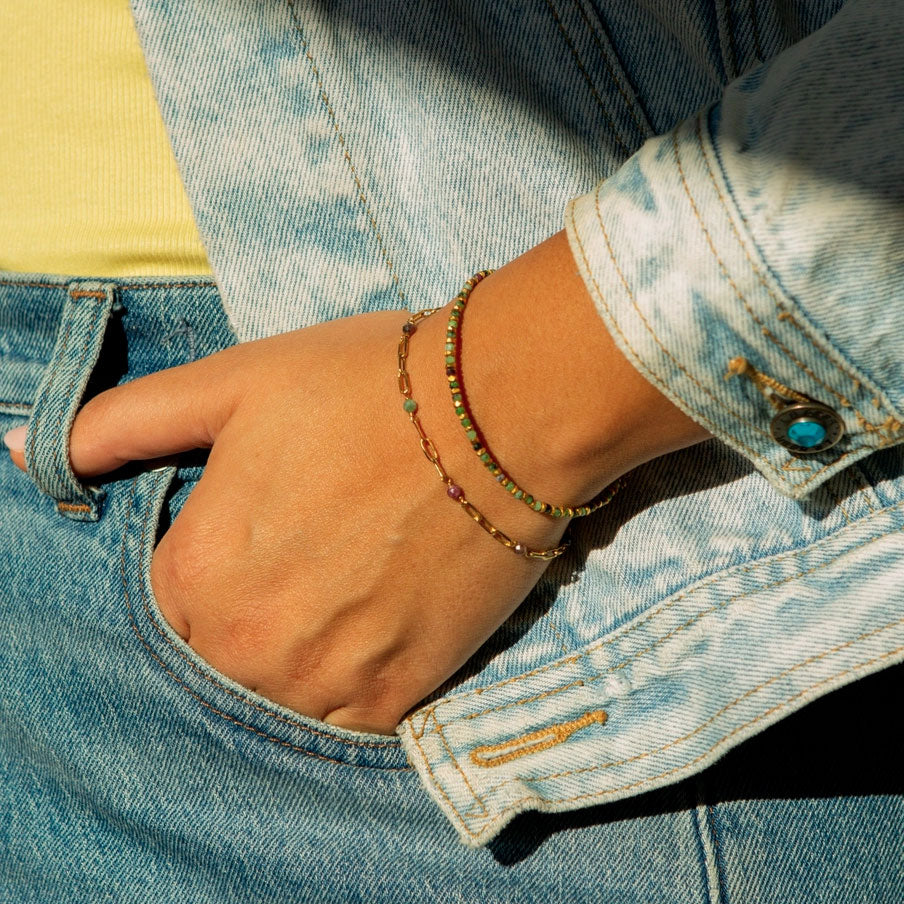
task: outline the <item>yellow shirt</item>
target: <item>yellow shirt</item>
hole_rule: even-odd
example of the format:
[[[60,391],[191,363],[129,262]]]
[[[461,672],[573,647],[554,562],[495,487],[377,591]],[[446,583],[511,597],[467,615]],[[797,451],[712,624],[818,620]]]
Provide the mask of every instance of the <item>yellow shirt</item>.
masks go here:
[[[210,268],[160,115],[127,0],[33,0],[0,3],[0,270],[88,276],[170,275],[211,274]]]

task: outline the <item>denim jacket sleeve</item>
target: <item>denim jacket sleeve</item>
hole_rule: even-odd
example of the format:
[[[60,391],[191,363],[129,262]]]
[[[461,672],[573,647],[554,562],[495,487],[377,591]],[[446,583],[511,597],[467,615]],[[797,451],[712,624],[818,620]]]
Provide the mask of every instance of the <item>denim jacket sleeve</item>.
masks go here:
[[[651,139],[612,176],[570,204],[565,219],[577,264],[607,326],[624,353],[674,403],[750,461],[779,492],[800,499],[838,471],[881,448],[904,441],[904,80],[904,14],[897,0],[852,0],[826,26],[729,85],[721,99],[667,134]],[[840,442],[814,454],[775,441],[771,420],[801,395],[827,407],[828,427],[844,427]]]
[[[516,675],[435,700],[403,721],[398,732],[425,785],[468,845],[484,844],[523,809],[557,812],[614,801],[666,786],[699,772],[735,745],[824,693],[904,657],[904,556],[901,481],[895,476],[878,495],[863,482],[861,470],[901,461],[904,413],[904,151],[903,16],[895,0],[853,0],[820,30],[730,84],[719,100],[663,136],[651,138],[611,176],[569,205],[565,218],[575,259],[603,318],[622,350],[655,385],[723,442],[707,443],[655,470],[653,492],[604,540],[589,539],[582,575],[556,602],[564,622],[577,632],[593,612],[585,643]],[[844,426],[837,445],[816,454],[794,453],[772,437],[771,420],[793,402],[818,403]],[[717,469],[722,454],[756,467],[725,487],[701,483],[700,471]],[[779,543],[758,548],[758,536],[780,536]],[[650,487],[649,471],[633,487]]]

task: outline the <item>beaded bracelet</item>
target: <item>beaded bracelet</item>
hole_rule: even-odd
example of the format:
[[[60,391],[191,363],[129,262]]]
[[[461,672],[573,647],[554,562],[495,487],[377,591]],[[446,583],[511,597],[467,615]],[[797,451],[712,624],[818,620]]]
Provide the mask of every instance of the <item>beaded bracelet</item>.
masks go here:
[[[531,549],[524,544],[514,540],[497,528],[478,510],[468,501],[461,486],[455,483],[443,467],[432,441],[426,436],[417,414],[419,404],[413,399],[407,364],[409,340],[419,322],[443,308],[421,310],[411,315],[403,326],[398,348],[398,383],[400,391],[404,398],[403,407],[419,436],[422,450],[447,488],[447,496],[460,505],[473,520],[496,540],[518,555],[526,558],[548,560],[558,557],[568,549],[568,543],[546,549]]]
[[[621,485],[618,479],[593,500],[578,506],[556,505],[542,501],[522,489],[517,483],[501,466],[482,435],[470,410],[461,374],[460,358],[461,348],[461,332],[465,307],[473,289],[493,270],[481,270],[466,281],[461,291],[455,299],[450,314],[446,332],[445,357],[446,373],[449,383],[454,408],[471,446],[497,482],[515,498],[523,502],[535,511],[555,518],[587,516],[609,503]]]

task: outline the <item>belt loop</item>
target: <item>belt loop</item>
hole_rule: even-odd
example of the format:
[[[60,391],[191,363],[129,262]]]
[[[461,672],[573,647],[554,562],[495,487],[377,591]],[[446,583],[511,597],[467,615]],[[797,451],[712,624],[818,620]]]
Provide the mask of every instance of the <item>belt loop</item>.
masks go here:
[[[78,521],[98,521],[105,491],[81,483],[72,472],[69,460],[69,434],[90,376],[98,360],[110,313],[114,306],[113,284],[82,280],[70,282],[52,356],[38,388],[26,436],[25,459],[28,472],[40,491],[54,499],[59,515]]]

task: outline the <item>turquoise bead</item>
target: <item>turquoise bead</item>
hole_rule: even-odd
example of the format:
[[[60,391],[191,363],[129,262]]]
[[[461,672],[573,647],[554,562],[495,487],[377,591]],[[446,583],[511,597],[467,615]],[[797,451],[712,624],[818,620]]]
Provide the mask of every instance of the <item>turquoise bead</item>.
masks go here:
[[[406,399],[403,405],[404,410],[408,413],[412,413],[416,412],[418,406],[416,401],[412,399]]]
[[[787,430],[787,436],[795,444],[803,448],[811,448],[820,444],[824,441],[827,435],[827,429],[817,421],[807,418],[803,418],[790,425]]]

